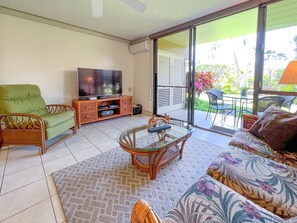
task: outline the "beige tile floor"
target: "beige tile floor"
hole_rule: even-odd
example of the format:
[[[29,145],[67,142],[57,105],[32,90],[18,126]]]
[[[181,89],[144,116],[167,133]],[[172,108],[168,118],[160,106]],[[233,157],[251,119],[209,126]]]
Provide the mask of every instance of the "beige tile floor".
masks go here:
[[[17,147],[1,148],[0,153],[0,222],[9,223],[41,223],[61,223],[65,221],[59,198],[52,179],[51,173],[89,158],[114,148],[118,146],[116,138],[120,131],[136,126],[147,123],[149,117],[144,115],[124,117],[106,121],[84,125],[79,129],[78,134],[59,146],[50,150],[41,157],[37,148],[28,146],[24,147]],[[231,137],[229,137],[196,128],[192,136],[219,146],[226,146]]]

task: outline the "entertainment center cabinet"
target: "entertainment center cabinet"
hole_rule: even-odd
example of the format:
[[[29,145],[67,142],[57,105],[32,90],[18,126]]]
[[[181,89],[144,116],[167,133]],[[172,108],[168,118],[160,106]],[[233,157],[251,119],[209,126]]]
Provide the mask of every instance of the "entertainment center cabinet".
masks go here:
[[[131,115],[133,110],[132,101],[132,96],[125,96],[121,97],[111,98],[92,100],[83,100],[73,99],[72,104],[76,111],[76,117],[78,128],[80,128],[82,124],[100,121],[113,118],[127,115]]]

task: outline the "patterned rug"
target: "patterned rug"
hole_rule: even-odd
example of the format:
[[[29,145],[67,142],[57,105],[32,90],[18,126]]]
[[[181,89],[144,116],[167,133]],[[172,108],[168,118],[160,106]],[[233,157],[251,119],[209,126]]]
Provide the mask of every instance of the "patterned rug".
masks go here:
[[[201,176],[205,174],[208,167],[218,154],[226,150],[225,149],[191,137],[186,143],[182,160],[176,159],[159,170],[156,180],[150,180],[148,173],[139,170],[132,166],[130,155],[119,147],[77,164],[53,173],[54,178],[64,211],[67,219],[69,223],[96,222],[108,223],[111,222],[130,222],[130,216],[134,203],[141,198],[146,200],[154,209],[160,217],[163,217],[179,199],[184,192]]]

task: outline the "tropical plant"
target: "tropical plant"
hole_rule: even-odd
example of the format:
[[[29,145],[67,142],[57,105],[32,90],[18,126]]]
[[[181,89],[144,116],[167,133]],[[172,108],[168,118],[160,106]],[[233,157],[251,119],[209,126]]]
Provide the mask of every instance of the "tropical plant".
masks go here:
[[[296,60],[297,58],[297,35],[295,35],[293,39],[295,46],[294,50],[296,54],[295,57]]]
[[[209,102],[201,99],[197,97],[197,99],[195,96],[194,109],[197,110],[204,111],[208,111],[209,106]]]
[[[214,80],[212,73],[210,71],[206,71],[200,72],[197,71],[195,75],[195,91],[198,95],[203,92],[209,91],[209,90],[215,86],[213,86]]]
[[[226,65],[220,65],[218,64],[214,65],[206,64],[201,64],[196,67],[196,71],[199,72],[203,72],[207,71],[212,73],[214,81],[214,87],[222,90],[223,92],[228,93],[239,93],[239,84],[236,72],[234,69]]]

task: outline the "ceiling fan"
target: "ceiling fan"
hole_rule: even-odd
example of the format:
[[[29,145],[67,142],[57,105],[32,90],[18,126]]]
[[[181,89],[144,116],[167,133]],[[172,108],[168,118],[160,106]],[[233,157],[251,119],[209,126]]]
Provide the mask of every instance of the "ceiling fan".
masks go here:
[[[103,0],[91,0],[92,12],[92,16],[98,18],[102,17],[103,15]],[[144,12],[146,9],[146,5],[141,2],[138,0],[120,0],[124,3],[134,9],[140,12]]]

